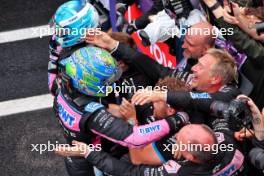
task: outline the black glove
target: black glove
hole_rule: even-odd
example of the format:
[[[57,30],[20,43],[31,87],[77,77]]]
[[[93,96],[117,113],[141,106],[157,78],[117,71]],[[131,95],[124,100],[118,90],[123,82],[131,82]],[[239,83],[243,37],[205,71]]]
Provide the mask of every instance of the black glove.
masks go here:
[[[132,33],[138,30],[136,26],[135,21],[131,21],[133,22],[128,24],[126,32],[131,35]]]
[[[139,35],[140,36],[142,40],[142,44],[145,46],[150,46],[151,45],[150,40],[148,35],[144,30],[140,30]]]
[[[189,0],[163,0],[163,5],[166,12],[170,17],[175,19],[176,17],[179,18],[183,17],[187,18],[190,12],[193,9],[192,5]]]
[[[170,133],[174,133],[173,134],[177,132],[184,126],[188,123],[189,123],[189,117],[187,113],[183,112],[177,112],[176,114],[166,118],[165,119],[169,125],[170,129]]]
[[[120,5],[120,6],[117,10],[116,15],[117,13],[116,28],[119,30],[117,31],[122,31],[124,27],[124,26],[127,22],[125,19],[124,15],[126,11],[127,10],[125,5]]]

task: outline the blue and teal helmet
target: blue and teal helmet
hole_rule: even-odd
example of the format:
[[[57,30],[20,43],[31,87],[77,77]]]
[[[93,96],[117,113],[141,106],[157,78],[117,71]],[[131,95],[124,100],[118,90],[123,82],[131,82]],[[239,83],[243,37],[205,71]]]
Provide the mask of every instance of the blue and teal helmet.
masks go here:
[[[116,60],[111,56],[111,54],[104,50],[93,46],[88,46],[79,49],[73,53],[70,57],[66,58],[65,73],[71,78],[71,82],[72,86],[80,92],[90,96],[103,97],[107,96],[114,88],[114,82],[120,78],[121,74],[121,70],[118,68]]]
[[[55,31],[55,38],[56,42],[64,48],[68,47],[73,46],[81,42],[81,39],[85,34],[86,29],[93,28],[95,28],[99,26],[99,17],[98,13],[94,7],[89,3],[83,0],[72,0],[63,4],[56,10],[55,14],[52,19],[51,24]]]

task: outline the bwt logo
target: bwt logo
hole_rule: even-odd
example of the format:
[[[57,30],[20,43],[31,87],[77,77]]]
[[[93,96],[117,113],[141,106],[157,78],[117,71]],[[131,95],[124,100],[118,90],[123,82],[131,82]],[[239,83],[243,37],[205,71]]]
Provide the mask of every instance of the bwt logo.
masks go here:
[[[60,104],[58,108],[60,118],[66,123],[70,126],[72,127],[74,122],[75,122],[75,118],[68,113]]]
[[[222,173],[216,176],[228,176],[232,174],[233,174],[233,173],[236,169],[235,165],[233,165],[230,167]]]
[[[146,134],[151,133],[157,131],[161,130],[160,129],[160,125],[156,125],[154,126],[148,127],[139,129],[139,133],[142,134]]]

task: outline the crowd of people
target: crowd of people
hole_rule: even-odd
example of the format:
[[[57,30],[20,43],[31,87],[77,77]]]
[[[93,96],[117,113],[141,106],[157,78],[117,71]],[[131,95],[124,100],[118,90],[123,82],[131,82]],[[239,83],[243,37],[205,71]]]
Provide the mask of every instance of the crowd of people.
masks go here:
[[[126,175],[162,176],[171,175],[264,175],[264,169],[264,81],[264,0],[237,0],[233,2],[226,0],[153,0],[151,8],[139,18],[130,22],[125,19],[124,15],[128,7],[136,2],[132,0],[103,1],[71,0],[61,5],[52,18],[51,27],[56,30],[49,43],[50,55],[48,67],[48,87],[54,98],[54,109],[55,115],[63,129],[62,134],[69,145],[62,145],[56,149],[56,153],[65,157],[65,163],[68,174],[72,176],[105,175],[121,176]],[[151,45],[157,42],[167,43],[171,55],[175,56],[176,67],[165,67],[140,51],[131,36],[136,31],[143,45]],[[115,3],[116,26],[102,25],[102,11],[110,14],[110,6]],[[114,33],[110,27],[119,30]]]

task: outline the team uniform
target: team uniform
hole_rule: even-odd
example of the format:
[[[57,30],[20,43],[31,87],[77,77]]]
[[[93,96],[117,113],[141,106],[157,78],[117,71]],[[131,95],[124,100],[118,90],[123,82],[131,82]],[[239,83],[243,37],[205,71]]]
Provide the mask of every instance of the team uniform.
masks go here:
[[[128,162],[120,161],[103,152],[94,151],[90,152],[86,158],[86,160],[100,169],[108,173],[116,176],[120,175],[135,176],[176,176],[197,175],[201,175],[210,176],[208,175],[220,176],[239,175],[243,171],[244,157],[239,147],[236,143],[233,137],[233,132],[231,132],[228,126],[228,122],[224,119],[216,119],[213,123],[215,134],[217,138],[218,142],[218,147],[222,145],[229,146],[224,152],[219,150],[213,160],[207,163],[201,164],[194,163],[187,160],[179,160],[181,161],[170,160],[165,163],[161,166],[153,166],[143,165],[135,166]]]

